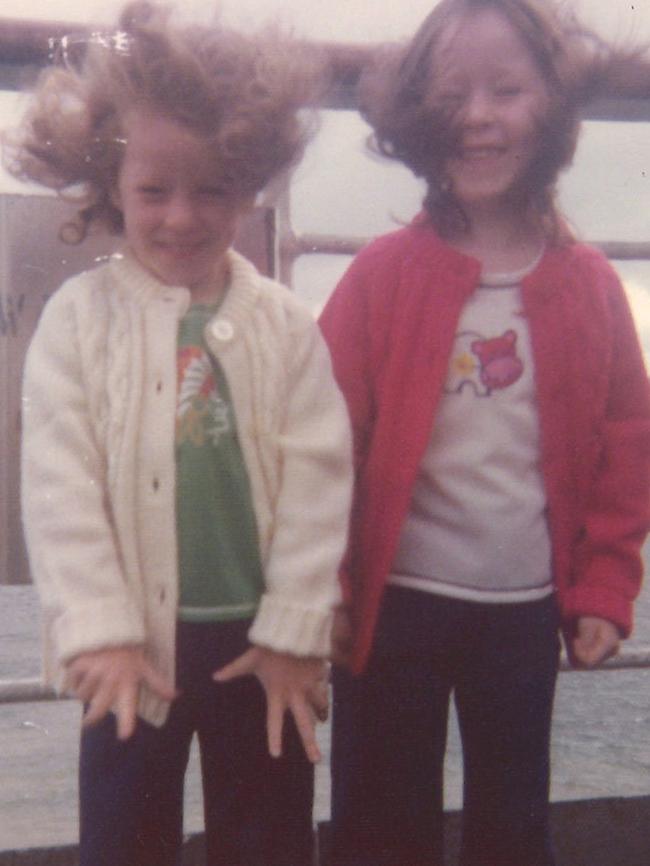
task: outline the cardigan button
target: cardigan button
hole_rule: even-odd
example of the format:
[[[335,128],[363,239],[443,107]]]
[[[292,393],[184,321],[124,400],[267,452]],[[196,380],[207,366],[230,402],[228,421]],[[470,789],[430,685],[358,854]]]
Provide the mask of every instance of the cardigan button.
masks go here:
[[[212,331],[214,335],[218,340],[226,342],[231,340],[234,335],[234,328],[232,323],[226,319],[220,318],[215,321],[212,326]]]

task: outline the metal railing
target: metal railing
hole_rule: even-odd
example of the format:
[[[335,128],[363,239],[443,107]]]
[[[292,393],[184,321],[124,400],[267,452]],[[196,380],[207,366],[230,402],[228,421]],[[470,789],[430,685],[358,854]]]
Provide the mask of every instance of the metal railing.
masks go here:
[[[70,696],[58,693],[52,688],[43,684],[39,678],[25,678],[14,680],[0,680],[0,705],[61,700],[71,700]],[[650,646],[639,646],[626,649],[602,664],[592,668],[584,668],[572,667],[564,653],[561,659],[560,669],[562,672],[579,673],[646,669],[650,668]]]
[[[67,695],[58,693],[52,688],[45,685],[37,678],[26,678],[15,680],[0,680],[0,705],[13,704],[31,703],[74,699]],[[597,667],[591,668],[572,668],[564,656],[561,663],[561,671],[565,673],[590,673],[596,671],[606,671],[637,670],[650,668],[650,647],[642,647],[632,650],[626,650]]]
[[[301,234],[285,233],[284,237],[280,238],[281,249],[286,257],[294,259],[302,255],[311,254],[354,255],[373,238],[363,237],[341,236],[315,233]],[[650,260],[650,242],[632,242],[606,241],[594,244],[609,258],[620,261],[643,260]]]

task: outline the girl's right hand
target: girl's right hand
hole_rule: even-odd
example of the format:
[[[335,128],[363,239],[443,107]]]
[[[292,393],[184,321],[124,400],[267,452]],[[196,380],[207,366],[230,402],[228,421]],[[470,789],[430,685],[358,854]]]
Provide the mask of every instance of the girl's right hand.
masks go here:
[[[136,724],[139,687],[143,683],[161,698],[170,701],[176,697],[175,690],[151,665],[145,658],[143,648],[136,646],[121,646],[83,653],[72,659],[67,665],[66,688],[76,697],[88,706],[83,719],[84,728],[97,723],[112,709],[117,719],[117,735],[119,740],[126,740],[133,734]]]
[[[578,618],[576,625],[576,631],[569,645],[568,650],[572,664],[577,667],[591,668],[600,664],[618,652],[621,638],[619,631],[615,624],[602,618],[593,616],[584,616]]]

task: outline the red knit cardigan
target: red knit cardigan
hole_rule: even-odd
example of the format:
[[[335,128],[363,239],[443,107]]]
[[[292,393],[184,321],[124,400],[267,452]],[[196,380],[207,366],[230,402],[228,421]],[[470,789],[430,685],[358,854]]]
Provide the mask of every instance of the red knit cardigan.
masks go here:
[[[627,636],[632,628],[632,607],[642,579],[641,546],[650,525],[650,389],[630,312],[618,276],[600,253],[581,243],[549,248],[533,272],[522,281],[522,296],[532,343],[541,438],[541,468],[546,491],[556,593],[566,628],[581,614],[608,618]],[[479,281],[480,262],[457,252],[439,238],[427,221],[420,218],[410,226],[375,240],[357,256],[327,304],[320,323],[332,353],[336,376],[347,400],[354,430],[356,485],[349,549],[341,575],[345,599],[350,603],[354,638],[351,669],[361,671],[367,660],[384,589],[423,454],[428,445],[460,313]]]

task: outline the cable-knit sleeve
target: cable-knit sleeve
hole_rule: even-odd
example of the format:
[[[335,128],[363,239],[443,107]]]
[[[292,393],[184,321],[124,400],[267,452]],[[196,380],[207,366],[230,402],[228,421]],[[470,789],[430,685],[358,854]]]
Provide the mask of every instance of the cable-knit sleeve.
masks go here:
[[[351,434],[346,406],[334,379],[329,354],[320,330],[306,312],[300,316],[288,349],[288,379],[278,442],[281,467],[281,479],[273,517],[273,529],[266,569],[266,590],[250,634],[252,642],[300,655],[327,656],[330,652],[330,637],[333,607],[340,601],[338,570],[346,545],[353,476]]]
[[[101,359],[85,357],[81,347],[82,338],[87,346],[90,322],[80,322],[78,294],[85,292],[83,285],[65,286],[46,305],[27,355],[23,385],[22,494],[23,517],[32,575],[38,588],[44,612],[46,638],[60,664],[82,652],[104,647],[144,641],[144,627],[140,608],[126,586],[107,494],[107,460],[98,439],[100,413],[93,408],[98,393],[88,384],[101,378]],[[96,328],[101,311],[95,310],[92,326]],[[101,351],[102,338],[96,340],[97,352]]]

